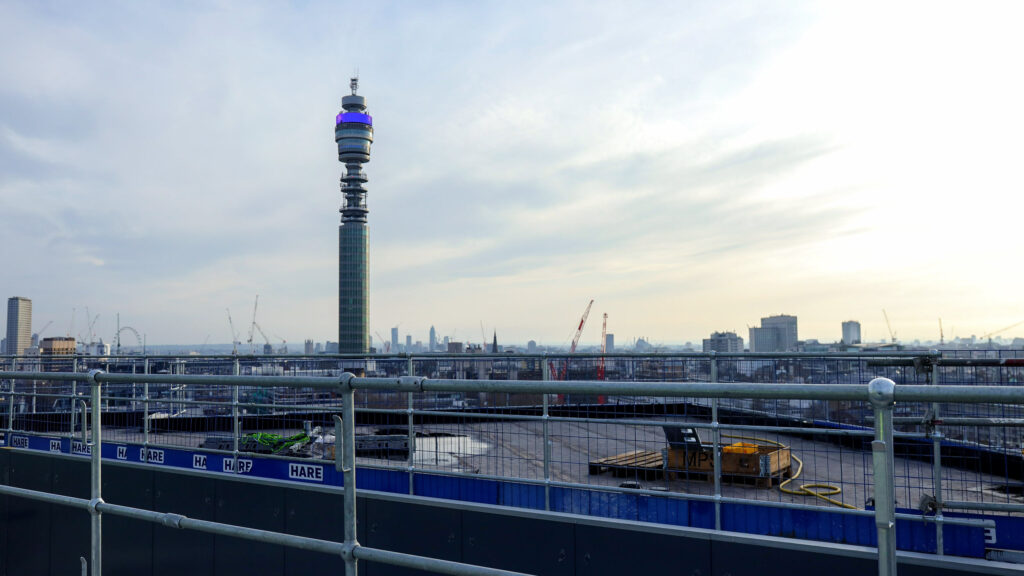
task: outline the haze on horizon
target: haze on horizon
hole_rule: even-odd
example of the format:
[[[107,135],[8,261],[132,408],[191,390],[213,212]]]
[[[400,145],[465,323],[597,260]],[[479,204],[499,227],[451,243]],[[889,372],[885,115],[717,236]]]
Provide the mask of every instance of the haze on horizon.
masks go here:
[[[842,320],[861,320],[866,340],[883,339],[885,307],[901,340],[936,340],[941,316],[947,337],[980,335],[1024,319],[1019,265],[1024,78],[1018,71],[1024,40],[1017,30],[1024,8],[1020,3],[663,3],[561,2],[540,4],[439,2],[346,4],[317,1],[296,3],[113,3],[94,5],[7,2],[0,4],[0,243],[3,247],[2,295],[32,298],[35,330],[53,320],[47,335],[82,332],[86,307],[99,316],[97,335],[112,339],[116,314],[156,344],[229,341],[228,308],[244,341],[256,293],[261,296],[258,321],[267,333],[295,342],[337,338],[338,164],[331,130],[349,79],[357,68],[376,131],[369,176],[371,326],[387,338],[391,325],[426,342],[428,330],[473,341],[495,329],[501,342],[567,343],[589,298],[596,300],[582,345],[596,344],[604,311],[619,343],[641,336],[663,343],[698,341],[714,330],[736,330],[741,336],[764,315],[797,314],[802,338],[839,340]]]

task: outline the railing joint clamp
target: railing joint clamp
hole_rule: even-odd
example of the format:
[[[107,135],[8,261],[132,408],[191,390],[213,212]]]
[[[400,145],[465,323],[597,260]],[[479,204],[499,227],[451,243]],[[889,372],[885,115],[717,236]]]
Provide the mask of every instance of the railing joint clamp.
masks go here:
[[[188,517],[179,514],[171,513],[165,514],[162,522],[165,526],[177,529],[182,529],[181,522]]]
[[[877,408],[891,408],[894,404],[894,399],[895,385],[892,380],[885,378],[875,378],[868,383],[868,394],[870,403]]]
[[[352,385],[352,381],[355,377],[354,373],[346,372],[340,376],[339,385],[342,391],[349,391],[353,390]]]
[[[424,383],[428,379],[424,377],[408,376],[402,376],[397,379],[396,384],[400,389],[405,389],[412,388],[411,392],[415,392],[420,393],[424,392]]]
[[[95,386],[99,385],[98,376],[104,373],[104,371],[99,369],[91,369],[87,374],[87,378],[91,386]]]
[[[355,554],[355,550],[361,546],[356,540],[354,540],[350,542],[347,541],[343,543],[341,549],[341,557],[346,560],[353,558]]]
[[[88,504],[88,509],[91,514],[99,514],[100,512],[98,508],[100,504],[104,504],[105,503],[103,499],[99,497],[90,500]]]

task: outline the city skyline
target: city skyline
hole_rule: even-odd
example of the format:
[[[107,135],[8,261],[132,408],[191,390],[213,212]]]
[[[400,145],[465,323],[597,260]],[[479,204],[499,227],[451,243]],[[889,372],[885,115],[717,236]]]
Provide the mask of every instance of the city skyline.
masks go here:
[[[640,336],[662,343],[700,342],[713,332],[747,333],[762,317],[789,313],[800,318],[800,339],[840,340],[842,321],[859,320],[865,342],[889,340],[884,308],[900,341],[939,340],[939,317],[947,339],[987,334],[1024,319],[1016,292],[1024,273],[1010,264],[1023,178],[1014,168],[1023,124],[1024,81],[1011,72],[1024,43],[1013,28],[1024,8],[1013,3],[986,3],[969,11],[930,4],[645,5],[624,20],[615,5],[554,4],[530,14],[510,4],[371,6],[360,15],[364,25],[337,32],[346,8],[326,3],[51,8],[12,1],[0,9],[0,242],[5,248],[4,291],[33,300],[33,331],[53,321],[45,336],[82,333],[88,307],[101,337],[110,342],[117,314],[155,345],[229,341],[228,308],[244,341],[255,294],[260,294],[259,323],[270,335],[293,344],[337,339],[337,162],[326,127],[357,68],[377,121],[370,193],[370,335],[400,325],[476,342],[481,323],[502,342],[568,343],[589,298],[596,302],[580,346],[599,346],[601,312],[622,344]],[[1024,336],[1019,327],[1000,336]]]

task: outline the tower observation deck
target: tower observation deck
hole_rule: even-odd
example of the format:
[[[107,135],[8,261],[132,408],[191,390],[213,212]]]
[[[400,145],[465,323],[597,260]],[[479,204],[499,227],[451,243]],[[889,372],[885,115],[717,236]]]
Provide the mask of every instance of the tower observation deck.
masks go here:
[[[370,147],[373,140],[372,117],[366,113],[365,97],[357,95],[358,78],[352,78],[350,84],[352,93],[341,98],[343,111],[336,116],[335,139],[337,145],[339,161],[344,163],[346,171],[340,178],[343,198],[340,210],[342,219],[339,228],[339,353],[365,354],[369,352],[368,293],[368,239],[366,197],[366,190],[363,185],[367,179],[360,166],[370,160]]]

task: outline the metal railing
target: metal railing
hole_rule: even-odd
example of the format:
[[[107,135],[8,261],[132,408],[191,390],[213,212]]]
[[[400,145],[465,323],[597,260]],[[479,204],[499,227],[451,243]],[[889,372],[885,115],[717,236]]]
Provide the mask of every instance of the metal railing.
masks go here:
[[[926,517],[936,525],[937,553],[943,553],[942,524],[991,525],[990,521],[943,517],[943,509],[970,509],[1021,512],[1024,506],[1000,503],[942,500],[941,431],[933,424],[958,422],[950,418],[939,420],[938,407],[950,404],[1024,405],[1024,390],[1012,386],[896,385],[889,379],[875,379],[869,384],[772,384],[717,382],[719,359],[711,355],[709,380],[697,382],[637,382],[431,379],[422,377],[360,378],[348,373],[334,377],[308,376],[240,376],[237,359],[231,376],[160,374],[145,374],[81,373],[0,372],[0,378],[12,381],[7,393],[7,439],[15,432],[15,398],[61,398],[63,394],[16,391],[13,380],[71,382],[87,381],[91,388],[93,488],[90,501],[1,486],[0,493],[35,498],[89,510],[93,519],[93,574],[99,574],[103,512],[185,528],[340,554],[345,561],[347,573],[354,573],[356,559],[389,563],[449,574],[509,574],[503,571],[463,565],[362,547],[355,540],[355,438],[356,390],[368,394],[405,394],[405,408],[360,408],[359,413],[406,416],[409,452],[402,468],[409,472],[409,493],[414,492],[414,475],[417,471],[416,415],[498,421],[539,421],[543,447],[541,478],[445,471],[446,475],[512,480],[544,487],[544,509],[551,509],[552,488],[595,488],[590,484],[554,479],[552,471],[557,463],[552,452],[553,427],[561,423],[592,425],[609,422],[607,417],[552,415],[551,395],[681,398],[706,400],[710,411],[710,422],[686,421],[687,426],[711,431],[713,439],[713,494],[667,494],[661,491],[604,486],[600,489],[713,502],[716,528],[722,529],[722,504],[737,503],[796,508],[814,508],[809,505],[731,497],[723,495],[721,460],[725,425],[720,421],[720,410],[734,400],[796,400],[870,403],[872,429],[814,429],[816,435],[835,437],[865,437],[871,441],[871,487],[876,509],[834,509],[839,513],[874,517],[878,532],[880,574],[895,574],[895,518],[912,516],[895,514],[894,441],[901,437],[921,437],[919,433],[894,433],[894,423],[929,425],[924,436],[933,443],[933,482],[937,504],[934,517]],[[337,392],[341,403],[291,405],[342,413],[341,421],[335,423],[341,449],[335,451],[338,469],[344,474],[345,500],[345,542],[337,543],[191,519],[104,503],[100,491],[100,412],[103,404],[125,398],[101,395],[102,387],[143,384],[142,397],[134,399],[144,407],[143,446],[160,445],[151,439],[151,405],[218,406],[223,402],[198,400],[185,395],[178,398],[150,398],[150,385],[230,388],[233,441],[230,453],[237,467],[242,410],[281,407],[274,403],[240,401],[239,390],[277,388]],[[416,410],[417,397],[427,394],[524,394],[541,396],[540,414],[489,412],[471,414],[454,410]],[[894,403],[932,406],[927,418],[893,416]],[[805,432],[807,428],[732,424],[726,428],[747,434],[769,429],[779,432]],[[616,425],[647,428],[677,421],[626,417],[615,420]],[[964,417],[962,424],[1006,426],[1007,420]],[[931,382],[938,382],[939,362],[929,366]],[[548,362],[539,363],[544,379],[551,378]],[[413,373],[413,358],[405,358],[407,373]],[[70,435],[77,429],[72,417]],[[81,425],[84,434],[86,419],[83,414]]]

